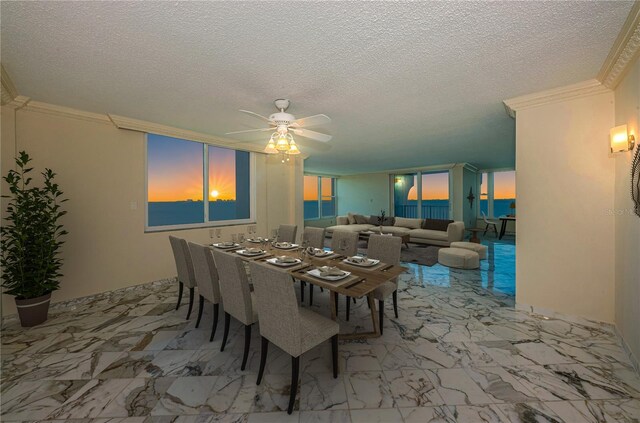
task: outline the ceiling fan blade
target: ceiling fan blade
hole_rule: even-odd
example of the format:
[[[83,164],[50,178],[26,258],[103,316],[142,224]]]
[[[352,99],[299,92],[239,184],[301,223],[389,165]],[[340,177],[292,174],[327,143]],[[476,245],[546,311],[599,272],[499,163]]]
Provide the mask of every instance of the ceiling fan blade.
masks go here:
[[[254,129],[237,131],[236,131],[224,133],[226,134],[224,135],[246,134],[244,133],[266,132],[268,131],[271,132],[275,130],[272,128],[262,128],[258,129]]]
[[[302,127],[306,128],[314,126],[317,126],[330,123],[331,119],[327,116],[323,114],[315,115],[303,118],[297,119],[291,123],[291,126],[297,128]]]
[[[271,122],[268,118],[257,113],[251,111],[245,110],[238,110],[241,112],[258,118],[263,120],[267,122]]]
[[[330,141],[333,137],[330,135],[321,133],[302,128],[291,128],[292,132],[297,135],[307,138],[312,139],[317,141],[326,142]]]

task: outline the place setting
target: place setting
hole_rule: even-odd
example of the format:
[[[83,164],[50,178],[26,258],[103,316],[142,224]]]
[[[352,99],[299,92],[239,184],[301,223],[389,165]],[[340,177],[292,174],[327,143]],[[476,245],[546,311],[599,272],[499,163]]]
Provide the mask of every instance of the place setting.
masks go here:
[[[380,264],[380,260],[368,258],[363,256],[350,256],[343,259],[342,262],[348,265],[355,266],[363,268],[372,268],[379,264]]]

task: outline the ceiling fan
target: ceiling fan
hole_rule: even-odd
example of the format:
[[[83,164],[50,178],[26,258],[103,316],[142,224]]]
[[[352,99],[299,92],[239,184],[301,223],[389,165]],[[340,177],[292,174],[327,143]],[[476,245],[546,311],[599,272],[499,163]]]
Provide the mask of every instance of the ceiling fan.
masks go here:
[[[244,110],[240,110],[240,112],[256,117],[268,123],[269,127],[265,128],[235,131],[226,133],[226,135],[254,134],[264,132],[273,132],[269,140],[265,149],[266,153],[274,154],[281,153],[285,155],[292,155],[299,154],[300,152],[293,138],[292,133],[298,136],[323,143],[326,143],[332,139],[331,135],[318,132],[307,129],[307,128],[330,123],[331,119],[324,114],[320,114],[298,119],[293,115],[285,112],[290,105],[289,99],[276,99],[274,103],[279,112],[273,113],[268,118],[252,111]],[[310,148],[318,148],[311,145]]]

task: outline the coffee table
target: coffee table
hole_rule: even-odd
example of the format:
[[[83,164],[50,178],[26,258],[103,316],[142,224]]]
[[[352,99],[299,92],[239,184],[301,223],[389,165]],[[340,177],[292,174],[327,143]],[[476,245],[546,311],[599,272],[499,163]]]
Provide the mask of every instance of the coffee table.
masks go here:
[[[465,229],[465,231],[471,232],[471,236],[469,240],[470,242],[475,243],[481,243],[481,241],[477,234],[483,231],[483,229],[475,228],[467,228],[469,229]]]
[[[410,236],[409,234],[405,234],[385,233],[384,232],[381,234],[386,235],[392,235],[401,238],[402,242],[408,250],[408,247],[409,249],[408,243],[410,240]],[[374,234],[378,235],[381,233],[378,231],[374,231],[368,230],[370,231],[365,231],[359,232],[359,239],[363,239],[368,241],[370,235]]]

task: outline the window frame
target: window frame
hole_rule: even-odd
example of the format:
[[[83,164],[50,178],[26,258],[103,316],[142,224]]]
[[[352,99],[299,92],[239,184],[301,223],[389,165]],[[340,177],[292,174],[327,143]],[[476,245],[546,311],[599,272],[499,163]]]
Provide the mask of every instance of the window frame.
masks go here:
[[[148,137],[149,133],[145,133],[144,146],[144,179],[145,183],[144,196],[145,220],[144,232],[149,233],[204,228],[208,228],[252,224],[256,224],[256,158],[254,152],[211,144],[205,142],[181,138],[171,137],[173,138],[190,142],[196,142],[202,145],[202,149],[203,171],[202,175],[203,181],[203,192],[204,222],[184,224],[155,226],[149,226],[149,214],[148,187],[149,183],[148,172]],[[209,221],[209,145],[216,147],[224,148],[236,151],[245,151],[249,153],[249,161],[250,207],[250,211],[249,218],[228,220],[219,220]]]
[[[303,217],[303,221],[317,221],[325,219],[329,219],[333,218],[337,216],[338,201],[337,188],[337,176],[326,175],[306,174],[306,173],[302,176],[310,176],[316,178],[318,196],[317,203],[318,213],[318,217],[308,219]],[[334,214],[329,216],[323,215],[322,210],[322,204],[323,198],[330,198],[334,203]],[[332,196],[322,196],[322,178],[330,178],[332,186]],[[303,196],[303,214],[304,212],[304,194]],[[304,177],[303,179],[303,192],[304,190]]]
[[[391,205],[390,209],[395,217],[395,197],[394,193],[395,187],[395,178],[398,176],[402,176],[413,175],[416,181],[416,193],[417,197],[416,204],[416,214],[418,219],[426,219],[422,214],[422,202],[427,200],[422,200],[423,186],[422,176],[425,175],[447,173],[448,177],[448,218],[451,219],[453,214],[452,197],[453,199],[453,178],[452,173],[450,169],[442,169],[438,170],[411,170],[404,173],[397,173],[389,174],[390,194],[390,201]]]
[[[481,207],[481,178],[482,174],[487,174],[487,219],[497,219],[501,216],[494,216],[494,204],[495,198],[494,187],[495,189],[494,180],[494,174],[504,172],[514,172],[514,176],[517,176],[515,168],[500,168],[498,169],[494,169],[480,170],[476,173],[481,176],[478,178],[477,185],[478,198],[477,217],[479,219],[483,219]],[[515,200],[517,200],[517,190],[516,192],[516,196]]]

